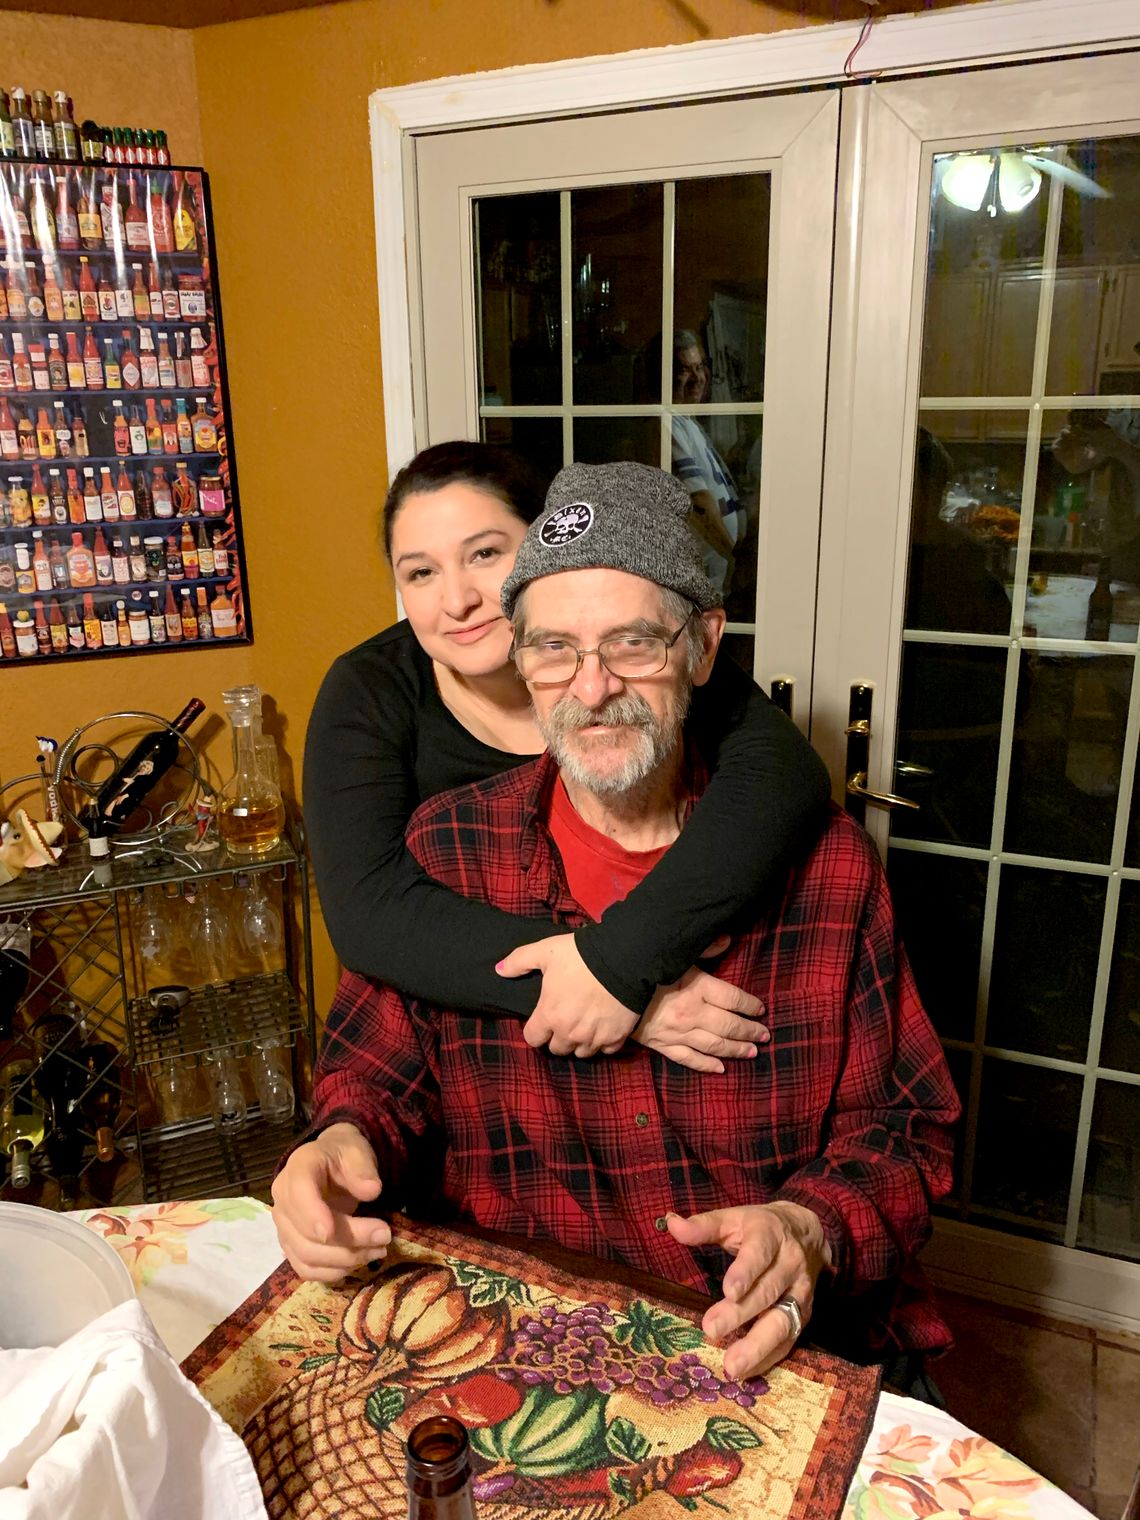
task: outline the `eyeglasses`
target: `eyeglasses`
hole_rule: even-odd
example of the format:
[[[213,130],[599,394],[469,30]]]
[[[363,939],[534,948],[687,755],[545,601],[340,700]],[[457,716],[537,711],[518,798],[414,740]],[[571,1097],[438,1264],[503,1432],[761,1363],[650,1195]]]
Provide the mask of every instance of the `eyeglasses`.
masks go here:
[[[563,685],[573,681],[586,655],[596,654],[604,668],[619,679],[634,680],[651,677],[665,668],[669,653],[698,611],[696,607],[672,636],[630,633],[604,639],[594,649],[581,649],[564,640],[552,639],[512,647],[510,655],[520,676],[529,683],[540,685]]]

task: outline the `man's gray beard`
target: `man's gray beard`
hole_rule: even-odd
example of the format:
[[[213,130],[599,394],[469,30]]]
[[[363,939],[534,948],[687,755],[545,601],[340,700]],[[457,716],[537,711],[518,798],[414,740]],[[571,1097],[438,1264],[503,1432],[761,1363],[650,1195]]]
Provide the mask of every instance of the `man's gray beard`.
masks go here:
[[[545,719],[538,718],[539,727],[561,771],[569,780],[601,798],[632,800],[674,755],[691,696],[691,683],[686,679],[660,720],[643,697],[633,690],[612,698],[598,708],[590,708],[570,693],[558,701]],[[578,730],[598,724],[614,724],[635,732],[637,741],[619,769],[599,775],[592,770],[589,755],[571,746],[570,740]],[[592,753],[616,747],[622,735],[594,736],[589,742]]]

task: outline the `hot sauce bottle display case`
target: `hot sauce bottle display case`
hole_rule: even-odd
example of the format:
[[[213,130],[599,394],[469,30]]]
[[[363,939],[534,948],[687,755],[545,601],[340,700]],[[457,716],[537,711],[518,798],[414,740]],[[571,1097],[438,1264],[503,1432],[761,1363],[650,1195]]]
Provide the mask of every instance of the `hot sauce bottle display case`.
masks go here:
[[[0,164],[0,602],[0,666],[159,651],[252,639],[207,175],[199,168],[50,164],[10,159]]]

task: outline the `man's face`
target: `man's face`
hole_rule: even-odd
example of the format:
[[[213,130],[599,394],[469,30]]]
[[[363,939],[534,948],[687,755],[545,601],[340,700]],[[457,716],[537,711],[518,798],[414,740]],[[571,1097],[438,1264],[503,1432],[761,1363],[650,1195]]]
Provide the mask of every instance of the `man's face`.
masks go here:
[[[689,404],[697,404],[706,401],[710,375],[705,354],[699,346],[690,346],[677,351],[674,370],[674,401]]]
[[[596,653],[585,656],[573,680],[561,687],[529,684],[537,722],[564,776],[600,797],[626,796],[675,757],[692,685],[706,681],[723,623],[723,613],[704,614],[711,623],[710,649],[691,676],[688,669],[688,640],[685,634],[670,649],[664,670],[646,678],[625,681],[603,667]],[[654,583],[621,570],[593,569],[564,572],[542,578],[528,585],[516,623],[516,641],[530,643],[560,641],[585,650],[595,649],[603,640],[630,633],[672,637],[679,620],[664,611],[660,590]]]

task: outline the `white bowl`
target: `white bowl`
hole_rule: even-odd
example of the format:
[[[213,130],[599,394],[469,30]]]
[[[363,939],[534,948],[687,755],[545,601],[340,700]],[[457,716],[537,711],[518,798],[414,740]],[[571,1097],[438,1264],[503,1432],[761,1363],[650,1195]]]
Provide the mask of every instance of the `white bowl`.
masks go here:
[[[84,1225],[53,1211],[16,1203],[0,1202],[0,1349],[56,1346],[110,1309],[135,1296],[129,1272],[119,1256],[106,1241]]]

